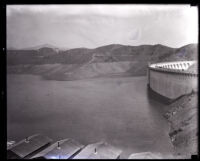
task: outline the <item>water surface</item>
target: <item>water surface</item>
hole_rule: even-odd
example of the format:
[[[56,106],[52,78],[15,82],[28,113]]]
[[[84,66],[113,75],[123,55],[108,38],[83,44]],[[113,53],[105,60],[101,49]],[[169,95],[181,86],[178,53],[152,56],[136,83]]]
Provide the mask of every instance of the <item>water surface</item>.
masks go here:
[[[7,77],[7,134],[8,140],[13,140],[17,141],[35,133],[42,133],[47,135],[56,141],[65,138],[73,138],[85,145],[103,140],[113,145],[118,147],[124,151],[122,157],[126,157],[132,153],[148,151],[166,154],[170,153],[173,149],[168,134],[168,126],[167,122],[161,115],[163,105],[159,103],[149,99],[147,94],[146,77],[103,78],[72,81],[61,81],[47,80],[43,79],[39,76],[31,75],[21,75],[9,74]]]

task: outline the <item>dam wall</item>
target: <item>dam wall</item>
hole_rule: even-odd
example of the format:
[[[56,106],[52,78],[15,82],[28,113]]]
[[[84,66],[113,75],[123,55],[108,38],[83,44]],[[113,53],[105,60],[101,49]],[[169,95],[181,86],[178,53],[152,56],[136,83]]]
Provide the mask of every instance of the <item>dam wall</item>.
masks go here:
[[[168,99],[173,100],[183,95],[191,93],[192,91],[197,92],[198,88],[198,73],[193,71],[188,71],[187,69],[192,65],[196,63],[195,61],[184,61],[180,62],[170,62],[154,64],[149,65],[148,68],[147,72],[148,76],[148,85],[151,90],[157,93],[162,96],[166,97]]]

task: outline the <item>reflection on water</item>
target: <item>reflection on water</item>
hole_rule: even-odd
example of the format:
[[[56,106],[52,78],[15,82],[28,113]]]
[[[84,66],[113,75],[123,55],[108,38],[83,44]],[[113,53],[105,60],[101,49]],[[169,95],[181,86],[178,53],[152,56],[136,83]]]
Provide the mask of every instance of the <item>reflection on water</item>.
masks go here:
[[[122,156],[126,156],[132,153],[146,151],[168,153],[172,152],[172,146],[167,133],[169,128],[167,122],[162,116],[160,112],[164,105],[148,98],[146,82],[146,77],[103,78],[87,80],[69,81],[56,81],[42,80],[39,76],[27,75],[7,75],[7,133],[9,139],[17,141],[27,136],[37,133],[42,133],[47,135],[55,140],[66,138],[73,138],[83,144],[88,144],[103,140],[122,149],[124,152]]]

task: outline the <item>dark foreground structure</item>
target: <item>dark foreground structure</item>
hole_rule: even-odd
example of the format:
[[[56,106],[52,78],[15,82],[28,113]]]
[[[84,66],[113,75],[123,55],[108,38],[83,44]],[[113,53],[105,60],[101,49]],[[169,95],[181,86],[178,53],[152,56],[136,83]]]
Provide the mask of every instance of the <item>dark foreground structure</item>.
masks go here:
[[[85,146],[72,139],[67,139],[61,140],[52,144],[52,139],[44,135],[38,134],[26,138],[15,144],[11,145],[7,147],[7,159],[116,159],[120,158],[120,153],[121,155],[122,151],[112,146],[105,142],[100,142],[92,144]]]

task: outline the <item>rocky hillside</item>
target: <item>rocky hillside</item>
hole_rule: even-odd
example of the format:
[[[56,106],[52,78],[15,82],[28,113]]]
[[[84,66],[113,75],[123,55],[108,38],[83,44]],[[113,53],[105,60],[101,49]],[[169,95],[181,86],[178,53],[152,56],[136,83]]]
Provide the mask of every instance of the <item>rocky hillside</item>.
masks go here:
[[[196,63],[192,65],[186,70],[189,72],[198,73],[198,64]]]
[[[180,158],[191,158],[191,155],[197,155],[198,151],[198,109],[197,105],[198,95],[197,93],[192,93],[187,95],[183,96],[167,107],[169,109],[167,113],[164,115],[169,122],[171,127],[170,130],[169,135],[173,144],[175,149],[175,154],[173,155],[180,156]]]
[[[105,76],[112,75],[110,76],[123,75],[129,75],[133,76],[146,75],[146,71],[148,62],[152,63],[165,61],[184,60],[197,60],[197,44],[190,44],[183,47],[177,49],[164,46],[159,44],[155,45],[128,46],[116,44],[104,46],[93,49],[81,48],[70,49],[65,51],[55,50],[55,48],[45,47],[39,49],[31,50],[7,50],[7,59],[8,73],[15,73],[42,74],[45,78],[52,79],[63,80],[76,79],[89,78],[101,76]]]

